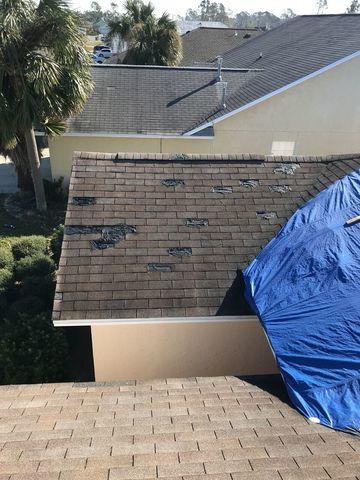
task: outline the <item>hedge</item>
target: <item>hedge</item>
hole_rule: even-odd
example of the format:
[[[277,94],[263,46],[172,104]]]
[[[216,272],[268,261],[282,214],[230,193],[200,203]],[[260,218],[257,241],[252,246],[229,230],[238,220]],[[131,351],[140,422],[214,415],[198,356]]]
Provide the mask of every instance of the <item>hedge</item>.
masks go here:
[[[48,241],[45,237],[41,236],[30,236],[28,237],[21,237],[16,241],[12,245],[12,252],[15,260],[19,260],[23,258],[29,257],[40,254],[46,254],[48,251]]]
[[[12,270],[14,263],[14,258],[12,252],[10,248],[5,246],[0,246],[0,269],[4,269]]]

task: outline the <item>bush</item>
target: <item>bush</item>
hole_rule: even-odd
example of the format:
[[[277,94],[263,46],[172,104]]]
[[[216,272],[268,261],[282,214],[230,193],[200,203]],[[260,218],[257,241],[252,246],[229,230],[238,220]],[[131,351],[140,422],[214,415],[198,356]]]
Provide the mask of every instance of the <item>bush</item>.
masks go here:
[[[46,308],[44,301],[40,298],[35,296],[28,296],[15,301],[8,307],[7,311],[3,316],[10,320],[14,320],[18,319],[21,315],[26,314],[30,316],[35,316],[43,312]]]
[[[15,260],[19,260],[26,257],[31,257],[35,255],[42,254],[46,254],[48,249],[48,241],[45,237],[41,236],[30,236],[28,237],[20,237],[17,241],[13,243],[12,248],[12,252]]]
[[[43,254],[39,254],[31,257],[26,257],[16,262],[15,269],[15,276],[17,280],[23,280],[27,277],[40,277],[47,276],[54,273],[55,269],[55,265],[53,260],[48,256]]]
[[[50,239],[50,249],[52,253],[53,259],[56,265],[58,266],[59,264],[61,254],[61,250],[64,233],[64,225],[59,225],[58,227],[54,229],[52,235]]]
[[[68,351],[66,338],[62,329],[54,328],[48,313],[42,313],[37,315],[25,314],[20,314],[16,320],[5,319],[0,326],[0,380],[2,384],[58,382],[66,379]]]
[[[39,297],[45,304],[47,309],[51,309],[53,304],[55,287],[55,281],[54,276],[55,275],[51,274],[40,277],[36,276],[28,276],[24,278],[18,290],[19,294],[23,297]]]
[[[6,269],[11,270],[13,267],[14,262],[14,258],[12,252],[10,248],[5,246],[0,246],[0,269]]]
[[[61,177],[52,181],[51,181],[44,179],[43,184],[44,182],[44,188],[46,196],[48,202],[57,203],[64,203],[66,200],[66,195],[65,191],[63,187],[63,181],[64,179],[65,178]]]
[[[0,271],[0,295],[2,295],[6,294],[8,290],[12,283],[13,277],[13,275],[11,271],[5,268],[1,268]]]

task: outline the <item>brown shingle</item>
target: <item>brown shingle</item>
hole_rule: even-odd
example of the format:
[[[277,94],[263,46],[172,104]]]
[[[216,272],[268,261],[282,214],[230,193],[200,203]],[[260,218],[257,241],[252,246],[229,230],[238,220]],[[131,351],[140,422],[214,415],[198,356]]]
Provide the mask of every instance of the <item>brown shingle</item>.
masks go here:
[[[236,275],[236,270],[245,268],[302,202],[307,190],[315,193],[360,165],[358,155],[334,157],[281,157],[246,155],[189,155],[179,160],[169,160],[169,155],[153,154],[118,154],[115,161],[115,155],[83,153],[75,153],[66,223],[66,227],[54,306],[54,320],[76,320],[216,315]],[[81,206],[73,204],[72,197],[95,196],[95,203]],[[213,186],[232,187],[228,192],[216,193],[212,191]],[[280,426],[283,419],[274,413],[270,423]],[[182,180],[174,186],[168,182],[164,186],[163,181],[170,179]],[[252,183],[244,187],[244,179],[251,179]],[[268,186],[291,187],[278,190]],[[302,420],[293,418],[293,425]],[[97,249],[98,245],[110,248]]]

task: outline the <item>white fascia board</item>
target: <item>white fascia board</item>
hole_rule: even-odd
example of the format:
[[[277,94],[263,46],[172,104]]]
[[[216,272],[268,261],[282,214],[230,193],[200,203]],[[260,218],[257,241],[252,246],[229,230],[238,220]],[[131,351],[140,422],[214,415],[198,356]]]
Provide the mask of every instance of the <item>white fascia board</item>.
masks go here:
[[[112,138],[140,138],[144,139],[148,138],[153,139],[188,139],[188,137],[184,135],[175,135],[153,134],[112,134],[104,132],[85,133],[75,132],[66,132],[60,136],[71,137],[89,137]],[[193,139],[205,140],[214,139],[214,136],[194,136]]]
[[[190,131],[185,133],[184,136],[193,136],[200,131],[226,119],[231,117],[236,114],[253,107],[273,97],[297,86],[330,70],[359,56],[360,54],[360,49],[354,53],[341,59],[297,80],[282,87],[272,92],[230,112]]]
[[[122,325],[142,325],[167,324],[183,324],[206,323],[246,322],[259,322],[258,317],[254,316],[206,316],[204,317],[171,317],[135,318],[113,319],[109,319],[59,320],[54,320],[53,323],[55,327],[66,327],[89,326],[99,326]]]

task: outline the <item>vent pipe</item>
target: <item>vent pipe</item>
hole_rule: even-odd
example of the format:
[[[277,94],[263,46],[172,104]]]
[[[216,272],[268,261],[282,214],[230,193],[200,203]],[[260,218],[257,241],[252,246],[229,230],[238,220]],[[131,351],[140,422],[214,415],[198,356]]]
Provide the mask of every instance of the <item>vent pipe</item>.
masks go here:
[[[217,56],[217,74],[216,81],[218,82],[222,81],[222,73],[223,57],[219,56]]]

